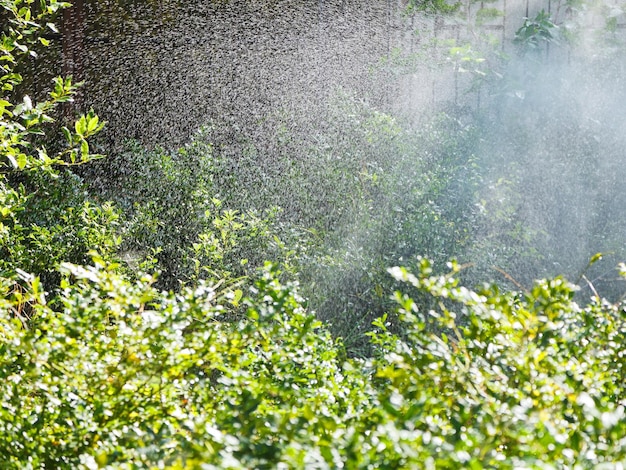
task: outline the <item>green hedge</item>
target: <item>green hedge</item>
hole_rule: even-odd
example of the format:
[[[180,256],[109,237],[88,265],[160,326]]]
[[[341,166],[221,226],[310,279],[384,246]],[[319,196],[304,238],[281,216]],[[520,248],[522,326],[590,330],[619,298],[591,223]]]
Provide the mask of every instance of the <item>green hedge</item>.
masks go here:
[[[347,359],[343,348],[303,306],[294,285],[280,285],[277,272],[268,265],[244,300],[246,315],[235,318],[229,315],[239,302],[227,292],[203,282],[176,295],[156,291],[149,275],[131,283],[98,258],[92,267],[63,264],[62,292],[48,306],[35,279],[21,297],[4,295],[0,323],[0,391],[3,397],[0,424],[0,465],[4,468],[590,468],[613,468],[626,459],[624,408],[624,347],[626,319],[623,305],[611,305],[596,299],[583,308],[572,301],[574,288],[561,278],[536,283],[529,293],[504,293],[492,286],[478,293],[458,286],[454,273],[436,277],[425,259],[415,276],[401,267],[390,271],[399,282],[434,296],[440,306],[428,312],[419,311],[410,297],[397,293],[398,312],[404,327],[402,340],[386,331],[386,318],[378,320],[371,339],[377,354],[370,360]],[[13,314],[28,307],[33,312],[27,329]],[[445,333],[429,333],[432,321]]]

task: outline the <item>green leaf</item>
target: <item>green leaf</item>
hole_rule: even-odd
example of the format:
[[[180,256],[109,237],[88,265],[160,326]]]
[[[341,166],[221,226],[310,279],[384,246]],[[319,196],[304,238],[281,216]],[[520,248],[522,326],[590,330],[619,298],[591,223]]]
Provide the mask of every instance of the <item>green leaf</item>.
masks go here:
[[[603,258],[603,254],[601,253],[597,253],[593,255],[590,260],[589,265],[591,265],[595,263]]]
[[[12,107],[12,105],[9,101],[1,99],[0,100],[0,117],[2,117],[2,115],[6,114],[8,118],[14,117],[13,116],[13,114],[7,109],[5,108]]]
[[[67,142],[69,146],[70,145],[73,143],[73,139],[71,133],[67,127],[62,127],[62,131]]]
[[[17,156],[16,162],[17,166],[18,169],[23,170],[26,166],[28,162],[28,160],[25,154],[21,153]]]
[[[87,122],[85,117],[83,114],[75,123],[75,132],[80,136],[84,136],[87,132]]]
[[[31,13],[30,8],[26,7],[22,7],[18,12],[18,16],[28,21],[30,20]]]
[[[89,158],[89,146],[86,140],[82,140],[81,145],[81,160],[84,162],[88,160]]]
[[[242,290],[238,289],[236,289],[232,294],[232,298],[230,299],[229,300],[232,305],[236,307],[240,305],[239,304],[243,296],[243,294]]]
[[[97,115],[93,115],[95,116],[89,117],[87,128],[87,131],[90,133],[94,132],[98,127],[98,123],[99,119]]]

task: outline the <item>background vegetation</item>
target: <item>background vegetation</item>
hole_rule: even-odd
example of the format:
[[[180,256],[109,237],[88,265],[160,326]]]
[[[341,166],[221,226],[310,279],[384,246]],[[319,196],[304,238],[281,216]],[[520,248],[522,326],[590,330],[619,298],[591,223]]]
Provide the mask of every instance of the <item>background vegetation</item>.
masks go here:
[[[621,149],[606,126],[598,133],[576,110],[561,115],[563,100],[517,87],[515,62],[491,62],[492,106],[480,114],[455,105],[417,126],[341,89],[314,114],[272,114],[263,118],[264,139],[229,131],[230,145],[223,144],[224,122],[210,121],[181,149],[147,148],[133,141],[103,160],[93,152],[93,137],[104,125],[91,110],[70,123],[66,115],[77,88],[70,78],[56,79],[47,98],[39,101],[25,93],[21,64],[45,44],[56,14],[67,5],[53,1],[0,0],[2,14],[0,128],[0,462],[1,468],[615,468],[626,461],[623,348],[626,317],[619,285],[606,283],[611,300],[604,300],[590,274],[602,257],[589,255],[589,248],[610,249],[615,260],[621,258],[621,225],[602,183],[619,181],[619,165],[605,166]],[[524,23],[518,34],[519,56],[542,54],[556,36],[544,33],[556,26],[544,15]],[[570,233],[551,230],[555,212],[561,221],[589,221],[575,211],[598,210],[584,234],[605,234],[602,243],[582,243],[572,235],[575,252],[555,249]],[[558,260],[580,270],[579,281],[587,291],[575,302],[579,287],[558,276],[540,281],[519,277]],[[509,284],[466,288],[496,275],[504,277]],[[573,179],[589,186],[583,198],[562,182]],[[545,215],[537,223],[533,209],[548,197],[562,204],[540,206]],[[431,12],[441,4],[411,2],[410,8]],[[450,54],[460,60],[471,51],[454,47]],[[624,280],[626,267],[616,262],[615,277]],[[603,117],[613,109],[608,104],[590,118]],[[523,199],[522,188],[531,187],[531,199]],[[610,158],[589,161],[600,152]]]

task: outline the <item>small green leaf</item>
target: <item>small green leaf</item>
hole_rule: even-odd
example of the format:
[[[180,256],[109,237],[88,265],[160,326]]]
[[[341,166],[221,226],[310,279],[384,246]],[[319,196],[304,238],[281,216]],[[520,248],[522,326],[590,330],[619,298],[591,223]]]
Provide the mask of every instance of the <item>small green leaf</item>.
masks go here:
[[[8,101],[0,99],[0,117],[4,114],[6,114],[10,119],[13,115],[12,114],[7,108],[12,106],[12,104]]]
[[[233,295],[231,299],[230,298],[230,302],[233,306],[237,307],[243,296],[243,294],[242,290],[238,289],[236,289],[233,293]]]
[[[67,127],[63,127],[62,130],[63,134],[69,146],[70,145],[72,144],[72,137],[71,133]]]
[[[83,140],[81,143],[81,158],[83,162],[88,160],[89,156],[89,146],[86,140]]]
[[[591,257],[589,264],[591,265],[598,261],[602,259],[603,255],[602,253],[597,253]]]
[[[17,157],[16,161],[18,170],[19,169],[22,170],[26,167],[27,163],[27,158],[25,154],[21,153],[17,156]]]
[[[97,128],[99,119],[97,115],[93,115],[95,116],[89,116],[88,124],[87,127],[87,131],[90,133],[94,132]]]
[[[83,114],[75,123],[75,130],[78,135],[83,136],[87,133],[87,121],[84,115]]]
[[[30,20],[30,14],[31,16],[30,9],[27,7],[22,7],[18,12],[18,16],[26,20],[26,21]]]

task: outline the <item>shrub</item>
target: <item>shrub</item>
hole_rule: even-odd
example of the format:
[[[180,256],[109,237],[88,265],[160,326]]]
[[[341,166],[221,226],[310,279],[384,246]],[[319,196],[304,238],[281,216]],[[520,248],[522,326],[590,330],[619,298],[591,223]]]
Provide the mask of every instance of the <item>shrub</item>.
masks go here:
[[[576,287],[561,278],[538,281],[528,293],[503,293],[494,285],[475,293],[459,285],[452,274],[432,277],[430,264],[422,259],[420,275],[416,276],[401,268],[390,270],[395,278],[434,295],[439,301],[438,306],[427,312],[419,312],[410,297],[397,295],[405,328],[405,340],[399,340],[385,332],[384,321],[377,322],[383,333],[372,335],[381,350],[376,374],[381,383],[381,414],[390,420],[366,438],[354,439],[361,451],[355,453],[390,465],[411,466],[420,464],[433,468],[590,468],[602,464],[608,468],[625,460],[623,415],[624,409],[623,367],[624,305],[609,304],[596,297],[582,308],[572,300]],[[438,323],[444,333],[434,334],[427,331],[428,318]],[[375,455],[370,442],[378,443],[380,452]]]
[[[130,283],[97,258],[91,267],[63,264],[62,292],[54,301],[56,312],[42,301],[36,305],[37,314],[28,330],[5,314],[1,319],[2,345],[0,352],[4,403],[0,423],[0,458],[3,468],[19,468],[26,463],[33,468],[110,467],[167,465],[172,467],[195,468],[202,463],[226,467],[249,468],[291,462],[324,462],[319,448],[329,456],[334,445],[332,435],[337,415],[356,416],[362,402],[359,376],[343,374],[341,350],[313,317],[305,312],[292,288],[278,284],[273,270],[267,270],[246,302],[248,315],[233,322],[222,320],[229,310],[229,300],[217,289],[203,282],[176,295],[157,292],[149,275]],[[42,296],[34,282],[30,287],[33,297]]]
[[[529,293],[504,293],[491,285],[476,293],[458,285],[455,264],[450,275],[433,275],[430,262],[420,259],[416,276],[401,267],[390,270],[397,282],[435,297],[431,311],[421,311],[407,294],[396,294],[403,331],[401,338],[389,332],[387,318],[380,318],[371,337],[376,356],[369,360],[347,359],[343,348],[303,306],[294,285],[282,285],[274,268],[269,264],[245,299],[246,315],[232,317],[232,298],[218,287],[202,282],[177,294],[157,291],[150,275],[130,282],[99,258],[92,266],[62,265],[61,293],[48,304],[37,279],[31,279],[21,301],[28,300],[36,313],[27,328],[6,311],[18,308],[18,298],[4,295],[0,320],[0,368],[3,403],[0,422],[0,462],[3,468],[199,468],[204,464],[222,468],[370,468],[393,467],[533,468],[613,466],[625,460],[623,335],[626,330],[625,306],[595,299],[583,308],[572,301],[575,287],[560,278],[537,282]]]
[[[42,281],[51,287],[59,281],[54,269],[60,261],[85,262],[90,249],[98,249],[103,255],[111,258],[119,241],[114,226],[119,213],[109,204],[96,204],[88,198],[80,179],[70,171],[71,167],[100,157],[91,153],[88,140],[102,128],[103,124],[93,112],[80,116],[71,128],[62,127],[65,143],[55,152],[49,152],[45,144],[47,135],[53,130],[54,116],[61,104],[71,101],[76,89],[70,78],[55,78],[48,99],[36,103],[20,89],[22,78],[18,67],[26,55],[35,55],[34,47],[48,44],[44,37],[46,30],[55,28],[50,20],[59,9],[68,5],[54,1],[41,1],[36,9],[18,0],[4,0],[0,5],[8,23],[2,29],[0,47],[0,86],[2,93],[0,105],[0,273],[19,283],[21,278],[16,274],[19,270],[40,275]]]
[[[157,262],[152,267],[161,270],[158,285],[170,289],[178,289],[181,283],[195,282],[199,279],[218,281],[224,279],[236,279],[251,275],[269,258],[288,266],[290,256],[279,238],[280,233],[276,224],[276,208],[269,207],[256,210],[231,203],[230,206],[218,199],[220,193],[214,182],[217,173],[212,147],[204,138],[205,132],[201,130],[190,144],[173,152],[160,148],[148,150],[136,143],[129,143],[126,150],[84,170],[91,187],[102,199],[110,200],[123,210],[122,225],[123,241],[120,249],[122,258],[134,269],[152,257]]]

